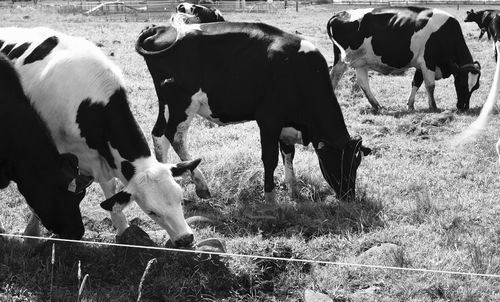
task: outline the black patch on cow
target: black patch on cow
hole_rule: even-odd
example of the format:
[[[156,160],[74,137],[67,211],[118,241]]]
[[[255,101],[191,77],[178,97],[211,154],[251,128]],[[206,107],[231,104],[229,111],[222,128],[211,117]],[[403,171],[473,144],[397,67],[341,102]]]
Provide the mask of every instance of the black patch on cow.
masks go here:
[[[4,41],[2,40],[0,40],[0,49],[1,49],[4,43]]]
[[[128,161],[122,161],[121,166],[121,171],[125,178],[129,181],[135,174],[136,170],[134,166]]]
[[[88,146],[93,149],[97,150],[99,154],[105,158],[111,168],[116,169],[117,167],[108,144],[109,140],[108,136],[107,123],[108,123],[106,114],[105,105],[101,103],[92,103],[91,99],[87,98],[81,102],[77,112],[76,121],[80,129],[81,135],[85,139]]]
[[[23,55],[26,50],[30,47],[31,43],[27,42],[26,42],[15,48],[11,51],[8,54],[8,58],[12,60],[15,59],[19,58],[22,54]]]
[[[58,37],[54,36],[51,36],[45,40],[39,45],[26,57],[24,61],[24,65],[32,63],[39,60],[43,60],[46,56],[48,56],[53,49],[58,45],[59,41]]]
[[[76,122],[80,129],[82,137],[86,139],[87,145],[91,148],[97,150],[101,156],[103,156],[111,168],[116,169],[117,167],[110,150],[109,145],[118,151],[121,157],[127,161],[132,162],[141,157],[147,157],[152,156],[142,131],[139,127],[130,110],[124,89],[119,87],[111,96],[108,103],[104,104],[99,102],[92,103],[91,99],[86,99],[82,101],[77,111]]]
[[[118,150],[121,156],[125,159],[131,162],[139,158],[152,156],[150,150],[141,128],[138,125],[130,109],[127,99],[125,90],[123,88],[119,88],[114,92],[106,106],[108,116],[109,132],[109,138],[112,147]]]
[[[14,48],[16,44],[8,44],[0,51],[6,55],[8,55],[13,48]]]
[[[457,67],[463,65],[472,63],[473,61],[472,57],[463,37],[463,36],[459,22],[453,18],[449,18],[438,30],[430,35],[425,46],[424,58],[426,67],[435,72],[437,65],[441,70],[444,79],[457,72]]]
[[[129,203],[131,200],[131,194],[123,191],[120,191],[114,195],[110,198],[100,203],[100,206],[104,209],[108,211],[112,211],[114,204],[117,203],[121,205],[125,205]]]
[[[413,57],[413,53],[410,49],[410,45],[413,34],[426,26],[433,13],[430,9],[415,7],[387,7],[385,8],[376,8],[371,12],[365,14],[361,20],[349,21],[351,17],[348,12],[342,12],[332,17],[328,23],[328,31],[339,44],[346,49],[349,48],[353,50],[358,49],[362,44],[365,38],[373,37],[371,43],[375,55],[380,56],[383,63],[392,67],[398,68],[402,68],[407,66]]]

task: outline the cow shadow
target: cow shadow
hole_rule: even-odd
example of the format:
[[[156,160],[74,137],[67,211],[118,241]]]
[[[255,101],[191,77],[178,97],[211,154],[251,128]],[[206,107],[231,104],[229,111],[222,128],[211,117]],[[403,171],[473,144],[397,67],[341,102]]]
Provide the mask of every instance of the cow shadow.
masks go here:
[[[210,206],[207,202],[194,202],[186,208],[193,215],[202,215],[211,220],[210,226],[216,232],[231,238],[240,236],[259,235],[266,237],[282,237],[301,236],[306,240],[320,236],[334,233],[338,234],[347,232],[351,233],[368,232],[372,229],[382,227],[384,224],[381,218],[382,207],[382,201],[368,196],[362,190],[358,190],[358,195],[354,201],[340,201],[329,191],[316,192],[314,197],[304,196],[292,198],[288,196],[286,190],[278,190],[278,203],[271,206],[255,201],[255,197],[251,200],[233,200],[234,205],[230,209]]]

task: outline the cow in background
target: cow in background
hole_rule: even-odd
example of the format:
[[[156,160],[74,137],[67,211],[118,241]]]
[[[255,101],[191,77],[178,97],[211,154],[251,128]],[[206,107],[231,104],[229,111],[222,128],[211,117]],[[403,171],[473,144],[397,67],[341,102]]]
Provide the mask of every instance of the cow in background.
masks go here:
[[[6,56],[0,53],[0,189],[7,187],[11,181],[16,182],[19,192],[23,195],[32,211],[38,216],[44,226],[49,230],[62,238],[71,239],[81,239],[84,231],[79,205],[85,194],[85,187],[89,184],[86,178],[78,175],[78,158],[72,154],[59,154],[46,126],[25,95],[16,71]],[[39,236],[39,229],[30,227],[34,225],[29,223],[24,235]]]
[[[471,10],[466,12],[467,15],[463,22],[475,22],[479,26],[480,30],[480,34],[478,38],[480,40],[486,32],[488,40],[491,40],[491,37],[494,36],[494,32],[493,21],[496,16],[500,14],[500,10],[480,10],[475,12],[472,8]]]
[[[78,157],[82,173],[91,177],[100,184],[107,199],[100,205],[110,212],[113,224],[120,235],[130,226],[122,210],[134,199],[145,213],[167,231],[173,244],[177,246],[189,246],[193,241],[194,237],[191,229],[185,221],[181,203],[183,191],[173,178],[194,170],[201,160],[183,162],[176,165],[160,163],[152,156],[147,142],[130,109],[122,73],[116,65],[100,51],[96,45],[82,38],[70,36],[47,28],[0,28],[0,50],[12,60],[21,77],[23,87],[26,93],[46,124],[60,152],[72,152]],[[116,193],[115,177],[119,179],[125,186],[120,192]]]
[[[351,138],[347,130],[340,107],[333,92],[325,59],[311,42],[268,25],[259,23],[240,23],[224,22],[201,24],[185,24],[181,22],[172,22],[173,26],[155,26],[146,28],[140,35],[136,43],[136,49],[144,58],[152,76],[159,102],[160,110],[153,132],[156,148],[164,157],[171,144],[182,160],[190,157],[185,144],[185,137],[193,117],[197,114],[220,125],[255,120],[260,128],[262,159],[264,166],[264,195],[267,203],[275,203],[275,186],[273,174],[277,164],[280,147],[282,152],[289,189],[296,186],[292,164],[296,142],[307,146],[311,143],[316,151],[324,177],[340,198],[350,199],[354,197],[356,173],[362,157],[371,151],[362,146],[360,138]],[[199,185],[205,179],[197,178],[194,185]]]
[[[495,46],[495,42],[500,40],[500,10],[483,10],[475,12],[471,9],[470,11],[467,11],[467,15],[463,22],[474,22],[478,25],[481,30],[479,38],[480,40],[486,31],[488,39],[489,40],[493,37],[493,45],[495,60],[497,59],[497,51]]]
[[[423,82],[427,90],[429,108],[433,110],[437,109],[434,97],[435,81],[453,75],[455,79],[455,88],[457,95],[457,109],[462,110],[468,110],[472,92],[479,88],[479,84],[481,65],[474,60],[465,42],[459,22],[451,15],[441,10],[416,7],[380,7],[344,11],[334,14],[327,24],[327,32],[333,43],[338,43],[345,50],[346,56],[345,61],[340,60],[331,70],[331,77],[334,87],[348,66],[356,69],[357,81],[374,110],[378,111],[381,107],[371,91],[369,84],[368,71],[374,70],[383,74],[398,74],[412,67],[417,68],[412,83],[412,90],[408,100],[408,110],[414,110],[415,94]]]
[[[218,9],[210,7],[206,7],[201,5],[193,4],[186,2],[184,2],[179,4],[176,8],[177,13],[183,13],[194,16],[187,19],[186,23],[202,23],[221,22],[225,21],[225,20],[221,13]]]

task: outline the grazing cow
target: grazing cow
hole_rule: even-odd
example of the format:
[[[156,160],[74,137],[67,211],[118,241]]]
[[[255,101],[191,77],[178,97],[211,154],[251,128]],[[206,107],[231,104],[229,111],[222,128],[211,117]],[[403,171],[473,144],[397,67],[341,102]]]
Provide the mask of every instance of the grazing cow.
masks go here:
[[[273,173],[277,165],[279,148],[281,147],[289,189],[295,185],[292,164],[295,143],[312,144],[318,156],[322,173],[340,198],[354,197],[356,173],[363,153],[368,155],[369,149],[361,146],[361,138],[351,139],[346,128],[340,107],[333,92],[328,74],[328,69],[325,59],[313,44],[294,35],[286,33],[274,27],[259,23],[242,23],[221,22],[204,24],[187,24],[177,23],[173,26],[154,26],[143,30],[136,43],[136,49],[144,58],[152,76],[159,101],[160,111],[153,133],[159,153],[164,155],[171,144],[181,158],[190,158],[185,143],[185,136],[192,119],[196,113],[220,125],[255,120],[259,125],[264,169],[264,188],[266,202],[271,203],[275,201]],[[205,180],[199,178],[194,180],[196,185]]]
[[[187,246],[193,242],[193,232],[185,221],[181,204],[183,191],[173,178],[194,169],[201,160],[196,160],[172,165],[160,163],[152,156],[143,133],[133,116],[128,103],[123,77],[120,70],[92,43],[82,38],[74,37],[45,28],[0,28],[0,51],[6,54],[12,60],[21,77],[23,86],[33,105],[47,125],[60,152],[71,152],[78,156],[81,173],[93,177],[101,186],[107,199],[100,205],[110,212],[113,223],[120,236],[129,225],[122,209],[133,199],[145,213],[167,231],[174,245],[179,246]],[[126,187],[115,195],[116,187],[115,178],[119,179]]]
[[[221,22],[225,21],[221,13],[218,9],[184,2],[177,6],[176,11],[179,13],[183,13],[188,14],[194,16],[194,20],[188,19],[186,23],[202,23]]]
[[[495,41],[500,40],[500,10],[481,10],[476,12],[472,9],[469,11],[467,11],[467,15],[463,22],[474,22],[478,25],[481,30],[479,38],[480,40],[486,31],[488,39],[489,41],[493,36],[493,47],[496,60],[497,58],[497,52],[495,46]]]
[[[25,198],[29,206],[40,219],[43,225],[49,230],[63,238],[72,239],[79,239],[83,236],[84,228],[79,208],[79,204],[85,194],[86,182],[78,174],[77,158],[72,154],[59,154],[46,126],[32,107],[22,88],[18,75],[11,63],[4,55],[0,54],[0,177],[0,189],[7,187],[11,180],[16,182],[18,190]],[[27,229],[25,235],[35,235],[32,230]]]
[[[339,43],[346,52],[346,62],[340,61],[331,69],[332,83],[336,84],[348,65],[356,69],[357,81],[375,111],[379,110],[381,106],[372,94],[369,85],[368,70],[374,70],[384,74],[398,74],[412,67],[417,68],[412,83],[412,89],[408,102],[408,109],[413,111],[416,92],[424,81],[427,90],[429,109],[437,110],[434,95],[435,80],[448,77],[454,74],[457,97],[457,108],[461,110],[468,110],[471,94],[479,87],[480,69],[480,64],[474,61],[466,44],[458,21],[448,13],[440,10],[415,7],[382,7],[343,11],[335,14],[328,22],[327,27],[328,34],[332,41]]]

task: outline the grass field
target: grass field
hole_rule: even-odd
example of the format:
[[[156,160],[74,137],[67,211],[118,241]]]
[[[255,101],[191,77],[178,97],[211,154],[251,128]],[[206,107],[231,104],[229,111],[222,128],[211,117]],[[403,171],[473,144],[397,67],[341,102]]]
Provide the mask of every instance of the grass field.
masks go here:
[[[295,165],[302,195],[296,200],[290,199],[284,186],[278,187],[279,219],[272,221],[254,221],[242,215],[245,208],[263,201],[263,174],[257,125],[253,122],[220,128],[196,117],[189,136],[189,147],[193,155],[203,158],[201,166],[207,176],[213,199],[199,200],[190,181],[181,179],[189,203],[185,205],[186,216],[203,215],[214,220],[215,224],[193,224],[197,239],[216,237],[225,240],[229,252],[236,253],[478,273],[500,274],[500,238],[499,169],[494,145],[499,135],[500,120],[495,116],[482,136],[475,142],[453,149],[448,142],[476,118],[488,94],[494,71],[492,42],[476,40],[480,31],[475,24],[461,23],[472,56],[482,64],[481,87],[472,95],[469,113],[455,112],[456,96],[452,79],[437,81],[435,95],[440,112],[428,112],[425,88],[418,92],[415,112],[406,112],[406,102],[411,88],[412,70],[401,76],[382,76],[371,73],[371,86],[380,103],[388,109],[381,114],[373,115],[361,91],[354,86],[354,71],[348,70],[336,91],[351,136],[358,133],[375,152],[363,160],[358,172],[356,201],[351,203],[340,202],[322,178],[313,149],[309,147],[298,147]],[[76,301],[78,292],[77,263],[81,261],[83,274],[90,274],[83,292],[83,301],[136,301],[139,283],[148,259],[157,258],[142,287],[142,301],[301,301],[305,288],[325,293],[336,301],[500,301],[500,279],[312,264],[302,264],[242,258],[211,257],[76,244],[57,244],[52,293],[51,285],[50,244],[29,251],[16,241],[0,239],[0,301]],[[134,114],[151,143],[150,132],[155,121],[157,106],[152,81],[142,58],[134,52],[134,42],[140,30],[151,22],[106,22],[88,17],[42,13],[30,8],[2,8],[2,26],[46,26],[96,42],[123,69]],[[326,23],[333,12],[332,6],[314,6],[272,14],[226,13],[226,19],[236,21],[262,21],[304,36],[317,45],[328,61],[332,62],[332,49],[326,33]],[[103,197],[98,185],[92,185],[81,206],[86,228],[84,240],[114,242],[114,232],[106,212],[98,206]],[[0,220],[8,233],[22,233],[29,217],[24,200],[13,185],[0,192]],[[147,232],[159,246],[166,243],[166,233],[151,221],[135,204],[126,209],[127,217]],[[463,20],[467,7],[443,8]],[[275,174],[278,184],[282,180],[283,170],[280,164]],[[163,20],[157,19],[152,23],[168,22],[166,13]],[[170,161],[175,163],[178,159],[171,151]]]

